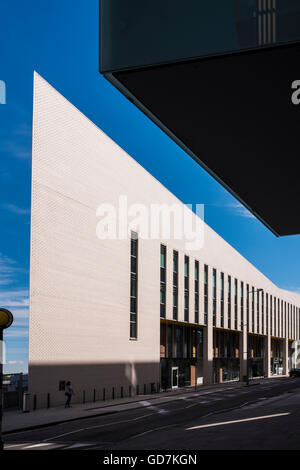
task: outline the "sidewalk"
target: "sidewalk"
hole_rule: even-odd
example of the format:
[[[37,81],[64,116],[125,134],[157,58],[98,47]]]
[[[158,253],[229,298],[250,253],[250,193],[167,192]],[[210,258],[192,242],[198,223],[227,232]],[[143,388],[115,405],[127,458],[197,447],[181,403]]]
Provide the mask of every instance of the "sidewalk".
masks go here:
[[[177,395],[185,395],[195,393],[200,396],[225,390],[229,388],[233,388],[238,389],[246,386],[243,382],[234,381],[225,383],[212,385],[203,385],[196,387],[190,387],[167,391],[156,394],[141,395],[119,399],[86,403],[84,404],[74,404],[70,409],[65,409],[64,406],[55,407],[48,409],[42,409],[25,413],[19,410],[10,411],[6,410],[3,415],[3,434],[39,428],[52,425],[59,424],[64,422],[85,419],[90,417],[111,414],[132,409],[143,408],[150,406],[155,402],[155,405],[165,403],[177,399]],[[262,378],[258,380],[253,379],[251,382],[252,385],[258,384],[262,381],[277,380],[285,376],[280,377]]]

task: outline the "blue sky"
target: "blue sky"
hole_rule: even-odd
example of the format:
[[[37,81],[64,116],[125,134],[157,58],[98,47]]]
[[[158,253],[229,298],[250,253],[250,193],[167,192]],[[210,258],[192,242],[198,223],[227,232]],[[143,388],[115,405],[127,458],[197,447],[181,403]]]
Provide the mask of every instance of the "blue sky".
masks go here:
[[[0,0],[0,79],[6,83],[7,92],[6,105],[0,104],[0,182],[1,186],[0,211],[0,304],[4,307],[11,309],[15,316],[14,326],[5,332],[7,360],[6,372],[27,371],[29,262],[30,233],[31,145],[33,83],[33,70],[37,71],[60,92],[132,156],[164,185],[185,203],[205,204],[205,221],[218,233],[278,286],[300,292],[300,236],[277,238],[259,222],[159,129],[104,79],[98,71],[98,0]]]

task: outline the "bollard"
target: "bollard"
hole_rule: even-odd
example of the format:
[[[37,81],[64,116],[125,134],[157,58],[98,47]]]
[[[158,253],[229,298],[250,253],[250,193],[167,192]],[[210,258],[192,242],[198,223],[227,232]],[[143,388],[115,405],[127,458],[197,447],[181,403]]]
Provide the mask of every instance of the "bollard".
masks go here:
[[[137,385],[136,388],[136,395],[139,395],[139,385]]]
[[[115,389],[113,386],[112,391],[112,398],[114,401],[115,397]]]
[[[93,394],[93,400],[95,403],[96,399],[96,389],[94,389]]]
[[[103,388],[103,401],[105,401],[105,388]]]
[[[121,386],[121,398],[125,397],[124,396],[123,391],[123,386]]]
[[[50,393],[48,393],[47,396],[47,407],[49,410],[50,406]]]
[[[129,389],[129,397],[133,396],[132,395],[132,387],[130,384]]]
[[[36,393],[33,398],[33,410],[36,410],[37,408],[37,398]]]
[[[22,409],[24,413],[30,412],[30,393],[26,392],[24,392],[23,397],[23,409]]]
[[[146,384],[144,384],[144,395],[146,395],[147,387],[146,389]]]

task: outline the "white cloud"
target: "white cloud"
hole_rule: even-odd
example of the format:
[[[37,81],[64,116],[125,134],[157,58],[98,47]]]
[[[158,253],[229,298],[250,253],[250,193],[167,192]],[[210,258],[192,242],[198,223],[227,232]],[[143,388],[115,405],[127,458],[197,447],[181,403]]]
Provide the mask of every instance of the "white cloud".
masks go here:
[[[6,361],[8,362],[5,364],[10,365],[24,364],[24,361],[12,360],[10,361]]]
[[[4,153],[5,152],[10,154],[11,156],[22,159],[31,159],[31,149],[26,146],[18,144],[14,142],[5,142],[7,143],[3,143],[1,147],[1,151]]]
[[[2,206],[2,208],[14,214],[19,215],[29,215],[30,213],[30,209],[25,208],[21,208],[14,204],[8,203],[3,203]]]
[[[226,203],[219,203],[211,204],[215,206],[224,208],[232,211],[235,215],[246,218],[251,218],[256,219],[256,217],[247,209],[241,203],[237,202],[232,202],[228,203],[224,202]]]

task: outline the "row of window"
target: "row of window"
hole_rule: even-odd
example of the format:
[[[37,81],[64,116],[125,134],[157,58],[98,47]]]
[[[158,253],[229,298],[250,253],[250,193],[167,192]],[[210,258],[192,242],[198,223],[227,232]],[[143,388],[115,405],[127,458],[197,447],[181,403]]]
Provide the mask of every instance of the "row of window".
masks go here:
[[[250,319],[252,324],[252,332],[266,335],[270,332],[272,336],[282,337],[286,335],[290,338],[296,338],[298,332],[300,337],[299,308],[268,294],[263,291],[243,282],[238,283],[238,279],[227,276],[227,322],[225,326],[224,311],[225,293],[224,295],[225,277],[224,272],[217,273],[217,269],[212,269],[212,314],[213,326],[217,326],[217,286],[219,278],[220,300],[220,327],[238,330],[246,327],[249,331]],[[190,288],[190,261],[188,256],[184,255],[184,321],[199,324],[199,261],[195,260],[194,269],[194,318],[190,318],[189,306]],[[166,318],[166,246],[161,244],[161,291],[160,314],[161,318]],[[173,320],[178,320],[178,252],[173,250]],[[203,290],[204,294],[203,303],[204,325],[207,325],[209,292],[208,273],[208,266],[204,264],[203,273]],[[246,319],[244,313],[244,296],[246,296]],[[238,321],[238,310],[240,306],[240,325]],[[255,316],[255,293],[256,295],[256,319]],[[269,323],[269,310],[270,312],[270,326]]]
[[[232,276],[227,275],[227,324],[225,324],[224,311],[225,294],[224,290],[225,282],[225,276],[223,272],[217,273],[217,269],[212,269],[212,314],[213,326],[217,326],[217,302],[220,302],[220,327],[238,330],[246,327],[249,332],[250,319],[253,333],[269,334],[273,336],[293,338],[300,337],[300,323],[299,319],[300,309],[259,289],[240,282],[240,288],[236,277],[232,283]],[[130,295],[130,339],[137,339],[137,326],[138,304],[137,300],[138,292],[138,236],[137,232],[131,232]],[[184,255],[184,321],[199,324],[200,303],[199,298],[199,284],[200,280],[199,261],[195,260],[194,265],[194,318],[191,318],[189,309],[190,289],[190,258]],[[167,249],[165,245],[161,245],[160,250],[160,318],[166,318],[167,259]],[[173,249],[173,320],[178,321],[179,253]],[[203,266],[203,323],[207,326],[209,291],[208,265]],[[240,326],[238,322],[238,305],[240,301]],[[220,296],[218,301],[216,295],[219,281]],[[244,295],[246,299],[246,319],[244,313]],[[256,323],[255,320],[255,293],[256,295]],[[232,285],[233,287],[233,313],[232,310]]]

